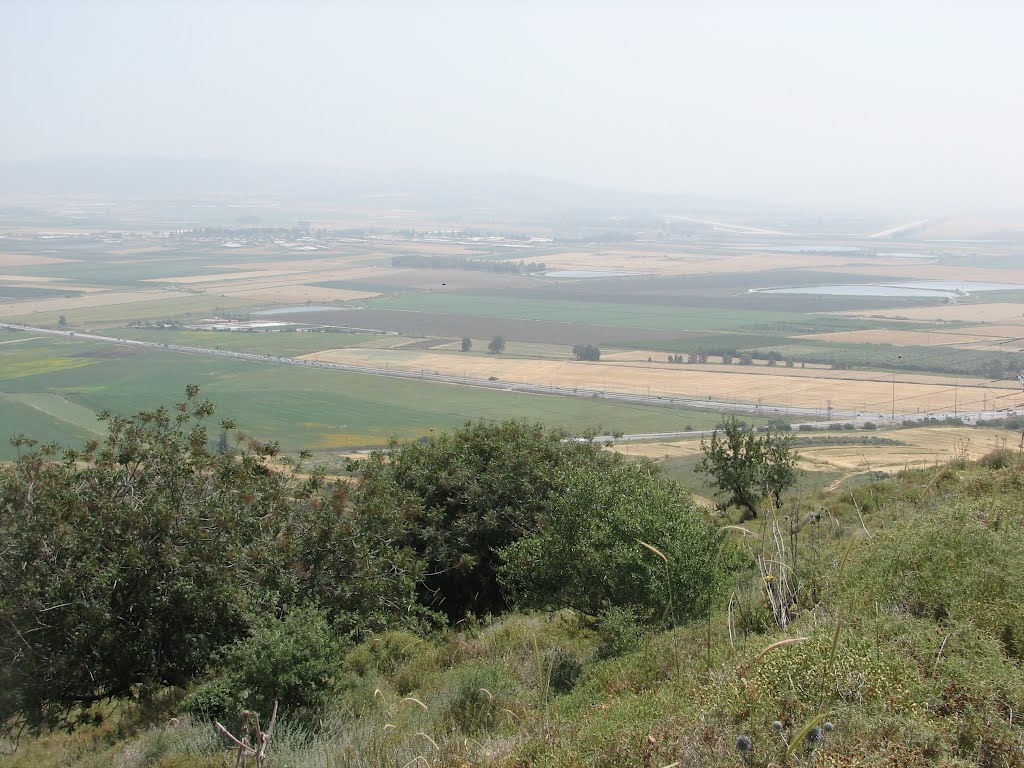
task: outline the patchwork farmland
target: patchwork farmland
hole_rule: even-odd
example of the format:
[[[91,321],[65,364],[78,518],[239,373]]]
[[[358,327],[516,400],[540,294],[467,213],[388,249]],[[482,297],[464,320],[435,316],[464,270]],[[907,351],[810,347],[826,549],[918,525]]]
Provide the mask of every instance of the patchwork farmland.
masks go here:
[[[467,419],[521,417],[558,425],[572,432],[643,433],[711,429],[725,408],[739,408],[753,424],[769,419],[824,421],[837,414],[883,423],[1015,413],[1023,400],[1015,372],[1024,367],[1024,275],[1012,245],[991,245],[981,262],[972,247],[901,242],[898,251],[854,234],[808,243],[742,223],[703,230],[697,235],[651,242],[597,242],[561,235],[553,224],[513,235],[370,229],[191,229],[156,232],[141,225],[111,234],[73,226],[53,235],[23,228],[8,231],[0,249],[0,322],[145,342],[155,346],[138,348],[10,331],[0,332],[0,414],[7,432],[35,433],[47,439],[83,440],[96,433],[93,415],[103,409],[126,413],[159,400],[172,403],[188,383],[196,383],[254,438],[278,441],[288,453],[308,449],[324,455],[424,435]],[[271,358],[372,367],[510,384],[504,391],[280,365]],[[886,294],[886,287],[919,277],[924,269],[934,279],[999,283],[999,289],[922,295]],[[511,392],[516,384],[637,396],[633,403]],[[600,362],[578,362],[572,348],[588,344],[601,348]],[[254,359],[204,359],[185,348],[252,355]],[[503,352],[487,352],[495,336],[504,340]],[[780,287],[812,292],[789,294],[764,291]],[[834,294],[814,292],[818,286],[840,286]]]

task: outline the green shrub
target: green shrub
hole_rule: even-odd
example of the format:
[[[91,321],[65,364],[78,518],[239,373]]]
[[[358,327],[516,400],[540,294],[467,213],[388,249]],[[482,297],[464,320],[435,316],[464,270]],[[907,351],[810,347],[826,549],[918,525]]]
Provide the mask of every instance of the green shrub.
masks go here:
[[[363,493],[374,493],[398,509],[403,526],[397,541],[411,548],[426,565],[420,592],[421,602],[435,605],[455,622],[470,613],[481,615],[502,613],[508,606],[507,596],[497,578],[501,551],[536,529],[550,502],[563,495],[562,486],[574,474],[603,471],[625,463],[622,457],[588,441],[563,441],[564,433],[540,425],[514,421],[493,424],[480,421],[420,442],[400,444],[352,465]]]
[[[659,479],[648,464],[618,464],[602,468],[573,468],[557,477],[561,492],[550,500],[538,530],[501,551],[506,561],[498,573],[501,580],[523,606],[542,608],[572,608],[587,616],[596,616],[612,606],[628,610],[638,622],[684,621],[703,614],[709,603],[719,595],[723,580],[717,553],[724,540],[678,483]]]
[[[1024,533],[1017,529],[993,529],[973,512],[969,503],[961,503],[907,519],[893,529],[879,533],[874,542],[851,567],[842,587],[847,603],[853,607],[873,606],[955,626],[959,622],[967,623],[988,632],[1002,643],[1009,655],[1024,660],[1024,583],[1019,576],[1024,570]]]
[[[282,618],[264,617],[257,620],[249,637],[225,648],[221,654],[223,671],[220,684],[211,683],[211,689],[203,696],[213,704],[222,701],[225,686],[237,700],[243,700],[247,708],[269,714],[275,700],[284,712],[317,711],[338,688],[342,666],[344,645],[321,612],[310,608],[295,608]]]
[[[574,655],[561,649],[556,649],[546,654],[544,661],[545,668],[549,671],[548,685],[550,690],[556,694],[564,694],[572,690],[580,676],[583,667],[581,661]]]
[[[505,667],[495,662],[474,662],[456,670],[455,684],[448,692],[441,710],[441,722],[448,729],[454,729],[464,734],[471,735],[494,730],[505,717],[514,697],[514,686]]]
[[[978,460],[978,464],[989,469],[995,470],[1008,468],[1014,466],[1020,461],[1020,457],[1019,453],[1010,449],[1005,448],[998,448],[984,455]]]
[[[596,652],[596,656],[601,659],[619,656],[636,650],[639,646],[643,636],[643,630],[638,622],[635,612],[627,607],[610,607],[600,615],[598,623],[598,634],[599,642]]]
[[[180,710],[185,713],[197,718],[213,720],[222,720],[237,713],[242,706],[238,692],[232,682],[224,677],[216,677],[200,685],[183,698],[180,704]]]
[[[246,636],[248,616],[267,610],[268,594],[282,607],[311,603],[322,605],[333,625],[352,635],[420,623],[429,616],[416,601],[421,564],[409,550],[396,545],[395,494],[339,484],[329,494],[320,473],[280,473],[268,463],[277,446],[252,442],[246,450],[211,451],[207,425],[215,408],[190,385],[176,409],[162,408],[128,417],[105,415],[108,437],[60,455],[52,445],[29,451],[12,464],[0,466],[0,618],[0,731],[25,725],[35,731],[101,712],[89,704],[107,699],[127,700],[163,685],[186,686],[209,669],[214,652]],[[222,435],[234,428],[225,420]]]

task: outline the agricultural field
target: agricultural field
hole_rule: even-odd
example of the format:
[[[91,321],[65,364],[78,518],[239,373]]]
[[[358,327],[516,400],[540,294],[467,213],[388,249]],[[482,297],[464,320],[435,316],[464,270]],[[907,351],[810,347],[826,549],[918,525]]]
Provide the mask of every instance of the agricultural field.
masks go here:
[[[874,471],[891,472],[942,465],[956,459],[975,460],[999,448],[1012,447],[1019,439],[1019,435],[1003,429],[962,426],[929,426],[904,428],[881,432],[857,430],[799,432],[794,434],[800,469],[807,472],[837,472],[848,474]],[[629,456],[656,459],[683,459],[701,456],[699,437],[677,440],[619,444],[613,449]]]
[[[980,410],[991,400],[993,405],[1015,398],[1020,391],[1018,382],[996,382],[907,373],[882,377],[871,372],[753,366],[683,365],[635,361],[579,362],[570,359],[512,358],[484,353],[466,354],[433,350],[348,348],[308,354],[309,359],[369,366],[390,366],[410,371],[427,370],[458,376],[493,377],[503,381],[575,388],[747,403],[754,409],[759,406],[805,406],[819,409],[823,417],[828,403],[836,410],[888,417],[892,415],[909,416],[967,408]]]
[[[351,333],[210,331],[179,329],[162,329],[126,328],[118,331],[119,337],[150,342],[280,356],[300,356],[331,349],[362,345],[385,339],[394,339],[399,337]],[[401,338],[402,342],[409,343],[409,339]]]
[[[220,221],[177,229],[147,223],[192,215],[176,204],[148,213],[140,203],[117,231],[90,230],[83,225],[11,228],[0,241],[0,322],[170,345],[439,373],[547,386],[651,395],[652,405],[636,406],[401,380],[55,338],[26,341],[33,333],[0,333],[0,408],[6,425],[39,426],[40,434],[78,439],[89,433],[88,414],[65,407],[125,412],[148,403],[153,392],[171,403],[188,383],[198,383],[261,439],[279,440],[286,449],[340,450],[425,434],[468,418],[532,417],[578,430],[599,424],[605,431],[639,432],[714,425],[721,404],[739,404],[753,418],[800,408],[825,418],[829,407],[874,418],[1012,410],[1023,405],[1015,371],[1024,369],[1024,307],[1016,290],[911,295],[848,291],[843,286],[883,286],[924,277],[954,281],[986,281],[1024,288],[1024,275],[1012,244],[927,243],[902,235],[899,244],[858,235],[824,235],[830,228],[816,221],[815,235],[788,234],[757,216],[732,225],[724,217],[670,216],[653,242],[601,240],[608,228],[585,228],[596,240],[551,223],[511,224],[499,233],[419,232],[421,213],[384,231],[357,212],[340,213],[318,204],[324,225],[244,228]],[[657,407],[657,397],[701,400],[710,412]],[[571,349],[581,343],[601,346],[600,362],[575,362]],[[507,342],[501,355],[486,354],[488,342],[499,335]],[[817,286],[841,286],[838,294],[813,293]],[[678,362],[701,354],[707,365]],[[852,219],[833,231],[857,231]],[[460,351],[463,336],[472,339],[471,352]],[[774,294],[776,287],[812,292]]]
[[[1004,429],[940,425],[902,428],[882,431],[848,430],[822,430],[792,432],[800,476],[795,487],[798,492],[826,488],[832,490],[908,470],[932,469],[955,460],[975,461],[996,450],[1015,447],[1020,439],[1020,434]],[[713,505],[715,493],[706,476],[696,472],[695,468],[703,456],[700,437],[616,444],[612,449],[629,457],[650,459],[658,463],[664,473],[682,483],[705,505]]]
[[[169,406],[181,399],[188,384],[196,384],[219,407],[210,433],[215,435],[218,418],[234,418],[245,433],[260,441],[278,441],[286,452],[305,450],[328,452],[385,444],[390,438],[412,439],[477,418],[492,420],[524,418],[556,425],[576,433],[593,428],[600,432],[639,432],[711,427],[721,418],[714,413],[662,407],[608,403],[598,400],[513,393],[321,370],[106,345],[69,339],[47,338],[0,346],[0,424],[5,425],[3,439],[19,433],[76,442],[96,436],[95,414],[105,410],[127,414],[162,403]],[[12,459],[16,452],[6,442],[0,446],[0,459]]]

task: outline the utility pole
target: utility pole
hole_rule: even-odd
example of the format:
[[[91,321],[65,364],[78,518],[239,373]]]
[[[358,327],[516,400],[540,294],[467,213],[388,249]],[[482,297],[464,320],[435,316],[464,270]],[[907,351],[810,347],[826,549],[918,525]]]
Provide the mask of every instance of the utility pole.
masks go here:
[[[893,371],[892,376],[892,400],[891,421],[895,422],[895,371]]]

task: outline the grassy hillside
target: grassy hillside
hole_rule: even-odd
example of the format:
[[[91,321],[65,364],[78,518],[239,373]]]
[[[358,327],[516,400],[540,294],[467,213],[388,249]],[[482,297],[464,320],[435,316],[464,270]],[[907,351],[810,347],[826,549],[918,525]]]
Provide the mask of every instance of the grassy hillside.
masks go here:
[[[316,717],[285,711],[270,741],[271,766],[734,766],[743,765],[1024,766],[1024,584],[1024,467],[1015,453],[997,452],[976,463],[959,462],[930,471],[912,471],[838,492],[805,491],[780,514],[728,529],[740,562],[727,594],[708,617],[670,630],[643,631],[623,613],[607,612],[600,620],[569,611],[472,618],[447,629],[421,634],[390,631],[336,651],[330,662],[330,691]],[[22,741],[17,753],[0,761],[11,768],[118,765],[190,768],[225,765],[227,745],[199,713],[206,688],[167,689],[145,704],[126,704],[103,724]],[[234,659],[272,675],[282,673],[260,665],[278,652],[269,644],[262,658]]]

